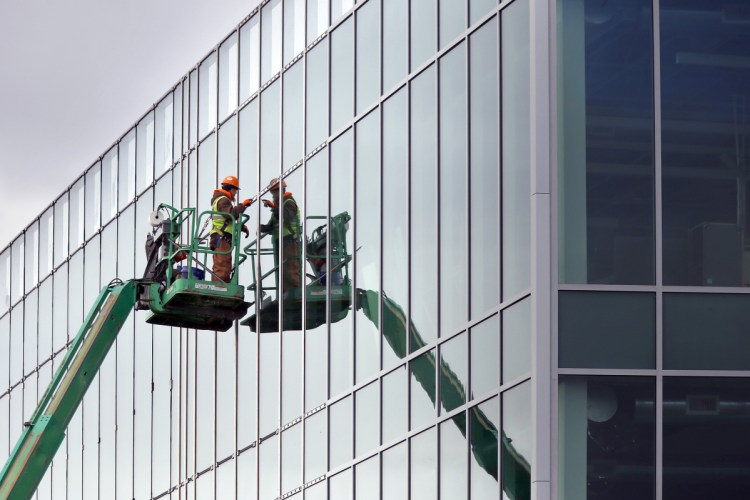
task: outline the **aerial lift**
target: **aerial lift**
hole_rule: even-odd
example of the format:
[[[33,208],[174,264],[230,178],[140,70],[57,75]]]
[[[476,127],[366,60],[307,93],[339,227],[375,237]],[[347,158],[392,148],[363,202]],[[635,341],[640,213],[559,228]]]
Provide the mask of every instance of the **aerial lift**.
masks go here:
[[[238,285],[235,275],[229,283],[203,280],[209,270],[206,262],[207,256],[218,252],[203,245],[204,240],[199,233],[200,221],[209,218],[214,212],[203,212],[197,217],[194,208],[177,209],[163,203],[151,216],[152,231],[146,239],[147,267],[143,278],[125,281],[115,280],[103,288],[80,328],[31,418],[24,425],[24,429],[0,476],[0,500],[25,500],[32,497],[65,436],[65,431],[132,309],[150,310],[147,323],[204,330],[225,331],[246,314],[248,305],[244,300],[244,287]],[[244,258],[239,251],[240,232],[247,215],[234,226],[234,264],[236,268]],[[190,240],[185,244],[181,243],[184,234]]]
[[[24,430],[0,475],[0,500],[25,500],[31,498],[64,438],[66,429],[131,310],[136,309],[150,310],[147,323],[203,330],[225,331],[245,315],[252,303],[244,302],[244,287],[237,283],[237,273],[227,282],[204,280],[206,273],[212,274],[206,263],[207,256],[218,252],[204,246],[199,222],[217,212],[207,211],[197,216],[194,208],[180,209],[163,204],[151,216],[152,231],[146,242],[147,266],[143,278],[124,282],[116,280],[102,289],[30,420],[24,426]],[[310,328],[342,320],[354,306],[377,326],[380,321],[378,311],[382,304],[383,335],[396,355],[402,359],[408,355],[407,335],[414,347],[427,345],[400,306],[385,295],[371,290],[352,289],[348,266],[352,259],[345,244],[350,214],[343,212],[325,221],[326,217],[308,217],[306,221],[324,220],[303,243],[306,257],[312,271],[304,276],[309,280],[303,288],[282,291],[284,308],[283,330],[302,330],[303,305],[305,309],[305,327]],[[280,281],[277,247],[261,249],[259,239],[245,247],[243,256],[239,250],[241,227],[248,218],[244,214],[234,227],[232,251],[235,270],[249,256],[253,262],[253,283],[247,288],[255,293],[258,312],[241,323],[260,333],[278,332],[279,298],[271,298],[260,282],[273,274],[277,293]],[[439,399],[446,408],[460,406],[466,399],[465,388],[448,364],[429,353],[410,362],[410,370],[434,403]],[[472,451],[478,464],[498,481],[498,429],[477,406],[468,413],[472,421],[470,440]],[[530,467],[526,459],[516,452],[509,438],[502,434],[502,473],[509,498],[528,498]],[[273,269],[256,277],[255,258],[272,253],[275,259]],[[468,430],[464,417],[458,417],[457,423],[464,436]],[[440,383],[440,395],[436,391],[436,369]],[[189,235],[189,243],[182,244],[182,235]]]

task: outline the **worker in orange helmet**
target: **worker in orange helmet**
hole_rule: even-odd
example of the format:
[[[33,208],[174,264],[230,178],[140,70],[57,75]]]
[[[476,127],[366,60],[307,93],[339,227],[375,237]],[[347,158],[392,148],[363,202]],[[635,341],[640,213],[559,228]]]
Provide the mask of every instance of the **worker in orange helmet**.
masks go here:
[[[271,234],[274,240],[275,245],[278,249],[281,242],[281,253],[283,262],[282,281],[282,288],[284,292],[291,288],[299,288],[301,284],[299,256],[300,228],[300,212],[297,204],[291,192],[286,192],[286,182],[282,180],[272,179],[268,187],[271,192],[274,201],[263,199],[263,205],[271,209],[271,217],[267,224],[261,224],[260,228],[262,233]],[[279,210],[281,206],[284,224],[280,235],[279,227],[280,219]],[[283,202],[279,202],[283,197]]]
[[[211,219],[212,225],[209,238],[209,247],[214,251],[227,252],[213,254],[213,280],[227,282],[231,280],[232,264],[232,257],[231,252],[232,246],[233,224],[253,201],[247,199],[235,205],[234,201],[240,189],[237,177],[233,176],[227,176],[222,181],[219,189],[214,190],[211,202],[213,214]],[[249,230],[244,224],[241,229],[245,235],[249,236]]]

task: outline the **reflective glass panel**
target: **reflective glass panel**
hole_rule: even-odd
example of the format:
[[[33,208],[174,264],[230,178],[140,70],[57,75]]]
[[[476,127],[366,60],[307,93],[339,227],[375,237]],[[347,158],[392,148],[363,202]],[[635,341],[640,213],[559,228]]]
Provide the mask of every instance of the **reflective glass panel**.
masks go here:
[[[81,178],[70,188],[69,199],[70,204],[69,249],[71,255],[84,243],[84,229],[85,225],[84,214],[85,199],[84,184],[84,178]]]
[[[250,194],[257,192],[258,160],[259,162],[258,150],[259,138],[258,134],[259,120],[259,99],[255,99],[242,109],[239,114],[239,178]]]
[[[11,248],[6,248],[0,255],[0,315],[4,314],[9,308],[11,304]]]
[[[378,331],[380,293],[380,212],[378,208],[380,204],[380,126],[379,111],[375,110],[356,124],[356,218],[354,228],[356,233],[355,258],[355,279],[357,288],[365,291],[363,307],[356,311],[355,332],[356,380],[360,381],[377,372],[380,367],[380,335]]]
[[[530,469],[532,441],[531,414],[531,383],[527,382],[504,393],[502,405],[503,411],[503,420],[502,435],[504,439],[501,460],[503,465],[502,474],[503,500],[531,500],[531,473]]]
[[[350,120],[354,114],[354,20],[351,16],[348,20],[338,26],[331,36],[331,82],[330,86],[331,104],[331,129],[334,133]]]
[[[662,163],[664,285],[750,286],[750,224],[748,220],[748,130],[750,118],[747,88],[750,81],[750,65],[747,60],[750,35],[747,24],[747,2],[697,0],[688,6],[681,2],[671,0],[660,3],[661,57]]]
[[[403,442],[398,445],[392,447],[384,451],[382,455],[382,497],[391,500],[407,500],[409,491],[408,484],[408,474],[409,470],[408,461],[408,442]]]
[[[655,385],[653,379],[629,377],[564,376],[559,383],[559,498],[565,500],[585,498],[594,500],[655,499]],[[525,492],[529,482],[528,462],[522,459],[529,456],[518,453],[514,443],[503,440],[503,464],[505,493],[509,490],[508,477],[515,478],[516,491]],[[700,437],[700,431],[680,445],[681,458],[691,451]],[[605,473],[601,471],[616,471],[624,468],[630,470],[630,474]],[[682,485],[688,478],[698,476],[694,473],[682,478],[680,489],[689,492]],[[668,436],[665,431],[665,478],[666,470]],[[510,401],[506,397],[504,406],[506,415]],[[667,398],[665,389],[665,409],[678,407],[666,405]],[[684,409],[679,420],[685,425]],[[680,495],[671,498],[692,498],[688,496]],[[665,414],[665,428],[669,426]],[[689,441],[690,447],[682,446]]]
[[[53,255],[54,219],[54,208],[50,207],[44,212],[40,218],[39,227],[39,276],[42,280],[50,273],[53,268]],[[0,292],[0,311],[2,311],[2,302],[3,294]],[[4,271],[1,257],[0,259],[0,271]],[[0,279],[0,290],[3,285]]]
[[[440,370],[439,381],[440,405],[441,413],[446,413],[466,403],[466,390],[468,382],[469,369],[468,362],[468,336],[465,332],[440,345]]]
[[[462,0],[439,0],[439,47],[443,48],[451,41],[457,37],[466,27],[466,2]]]
[[[462,43],[440,60],[440,166],[439,170],[440,188],[440,335],[449,334],[467,321],[468,274],[467,187],[467,119],[466,44]]]
[[[101,226],[101,213],[102,215],[101,198],[102,181],[101,170],[101,163],[97,162],[87,172],[85,178],[85,211],[84,234],[86,240],[98,231]]]
[[[35,221],[25,229],[25,233],[24,244],[25,290],[30,291],[38,283],[39,277],[39,222]]]
[[[363,462],[356,465],[354,469],[355,477],[355,497],[358,500],[380,500],[380,455],[375,456]],[[386,497],[390,500],[393,497]]]
[[[329,113],[328,100],[328,37],[319,43],[307,53],[306,72],[307,77],[306,94],[306,146],[305,151],[308,153],[321,144],[328,136],[328,119]]]
[[[288,492],[302,484],[302,425],[298,424],[286,430],[281,435],[281,489],[282,493]]]
[[[324,409],[312,415],[305,420],[305,439],[304,462],[305,472],[303,481],[308,482],[325,474],[327,470],[327,410]]]
[[[261,95],[260,112],[261,127],[260,132],[260,145],[261,187],[265,187],[271,179],[279,176],[281,169],[281,121],[281,98],[280,94],[281,82],[277,80],[263,91]]]
[[[155,167],[156,177],[159,177],[162,173],[171,168],[173,161],[173,122],[174,96],[170,93],[158,105],[155,112]]]
[[[436,408],[435,404],[436,396],[436,352],[434,348],[432,350],[419,356],[411,361],[409,365],[410,369],[410,402],[410,429],[417,429],[435,419],[436,415]]]
[[[329,470],[335,469],[348,461],[352,459],[352,442],[353,428],[352,397],[348,396],[329,407],[329,447],[330,453],[329,466]]]
[[[408,42],[408,3],[401,0],[382,0],[382,25],[383,41],[382,46],[383,64],[383,91],[386,92],[407,75]]]
[[[284,53],[283,64],[285,65],[304,49],[305,45],[305,0],[284,0]]]
[[[23,232],[11,245],[11,259],[12,259],[10,276],[11,280],[10,290],[11,304],[14,304],[23,298],[25,287],[24,277],[25,273],[25,261],[24,238]]]
[[[614,8],[614,4],[570,0],[558,0],[559,22],[558,37],[560,65],[558,74],[560,149],[559,278],[564,283],[653,284],[654,278],[653,78],[651,0],[635,0]],[[526,2],[503,12],[503,75],[528,75],[528,29],[520,23],[527,15]],[[528,79],[503,77],[504,123],[528,124]],[[504,127],[504,172],[516,166],[528,171],[528,138],[516,128],[512,139]],[[528,182],[524,173],[514,185],[504,194],[513,196],[512,190],[526,195]],[[510,268],[525,269],[527,259],[515,260],[529,252],[517,253]],[[524,218],[517,220],[526,224],[526,211],[520,213]],[[514,202],[526,201],[515,196]]]
[[[136,160],[136,147],[135,130],[131,130],[119,143],[119,160],[118,164],[119,172],[119,177],[118,184],[119,192],[118,197],[120,210],[124,209],[134,199],[136,190],[135,185],[136,172],[135,168]]]
[[[502,382],[507,382],[530,371],[531,367],[531,299],[527,298],[503,311],[502,338]]]
[[[410,334],[410,350],[413,351],[436,339],[438,327],[437,320],[438,301],[437,286],[437,216],[438,212],[437,191],[437,107],[436,70],[434,64],[411,82],[411,122],[410,126],[411,142],[411,201],[411,225],[410,229],[411,245],[410,262],[411,284],[411,299],[410,310],[412,326]]]
[[[217,84],[218,68],[216,51],[214,52],[201,63],[199,70],[199,74],[198,125],[198,139],[201,139],[215,128],[217,123],[217,104],[218,106]]]
[[[467,489],[467,453],[466,430],[466,413],[460,413],[439,425],[440,438],[440,498],[465,498]]]
[[[279,347],[279,335],[260,335],[259,373],[260,377],[259,388],[260,393],[259,398],[259,427],[260,437],[276,430],[279,426]]]
[[[500,417],[499,398],[496,397],[469,410],[470,459],[470,481],[471,495],[470,500],[497,500],[499,486],[498,481],[498,430],[500,426]]]
[[[262,18],[261,27],[261,82],[265,82],[278,72],[281,68],[282,56],[281,47],[282,49],[282,4],[281,0],[272,0],[262,7],[261,14]]]
[[[259,452],[259,493],[258,498],[264,498],[273,499],[279,497],[279,469],[278,465],[279,453],[279,440],[278,436],[273,436],[260,444]]]
[[[418,67],[436,53],[437,33],[437,0],[414,0],[410,3],[411,9],[411,15],[410,19],[411,31],[410,40],[411,44],[410,48],[411,66],[412,71]]]
[[[190,72],[189,83],[189,122],[188,126],[189,132],[189,146],[192,148],[197,141],[198,137],[198,70],[194,70]]]
[[[154,124],[154,113],[150,112],[147,116],[140,121],[137,126],[136,155],[136,194],[140,194],[144,190],[151,184],[154,179],[154,139],[155,135]]]
[[[68,244],[69,210],[68,193],[66,192],[55,202],[54,209],[54,235],[53,239],[54,267],[58,266],[68,257]]]
[[[530,230],[531,224],[530,205],[530,103],[529,90],[530,86],[529,9],[528,2],[515,2],[503,11],[501,31],[502,60],[503,64],[501,70],[503,76],[501,84],[502,100],[502,181],[502,242],[502,282],[504,298],[511,297],[530,286]]]
[[[409,499],[413,500],[433,500],[438,497],[437,488],[437,432],[435,427],[434,427],[410,439],[410,493]]]
[[[243,102],[258,90],[260,77],[260,56],[259,52],[260,44],[260,15],[256,14],[246,23],[240,28],[240,47],[239,51],[240,63],[239,71],[240,85],[239,89],[240,93],[239,101]]]
[[[353,494],[352,473],[352,469],[348,469],[330,478],[328,482],[329,489],[328,500],[350,500]]]
[[[359,114],[376,100],[380,95],[380,10],[380,0],[370,0],[356,11],[356,60],[360,63],[356,64],[356,114]]]
[[[332,22],[336,22],[339,17],[346,12],[352,8],[354,4],[354,0],[331,0],[331,18]]]
[[[222,44],[219,51],[219,121],[223,121],[226,117],[234,111],[238,103],[238,36],[235,32],[226,40]]]
[[[307,43],[309,44],[327,29],[329,25],[329,0],[307,0]]]
[[[102,201],[102,223],[105,224],[111,220],[117,213],[118,209],[118,149],[116,145],[109,151],[105,155],[102,161],[102,187],[101,191]]]
[[[655,295],[623,292],[559,292],[559,361],[561,367],[594,368],[655,368],[656,322]],[[523,327],[524,336],[530,333],[527,318]],[[504,337],[515,333],[504,330]],[[516,359],[514,354],[507,361]],[[523,345],[530,345],[526,340]]]
[[[287,69],[284,75],[283,88],[283,139],[282,143],[283,149],[283,168],[285,169],[295,164],[301,160],[303,155],[303,127],[304,123],[303,116],[303,61],[299,61],[291,68]]]
[[[370,450],[378,447],[380,443],[379,428],[380,430],[380,382],[376,381],[359,390],[355,394],[355,458]]]
[[[497,0],[469,0],[469,23],[470,25],[474,23],[483,16],[488,13],[491,9],[497,5]]]
[[[382,430],[383,435],[381,441],[385,444],[399,438],[407,432],[408,414],[408,392],[407,369],[403,365],[382,378],[382,395],[383,399],[382,406],[383,415]]]
[[[477,317],[500,302],[500,257],[499,252],[500,222],[499,103],[498,24],[493,19],[469,38],[470,76],[470,138],[469,142],[471,165],[470,205],[471,237],[470,245],[471,287],[471,317]]]
[[[495,315],[470,329],[470,349],[471,391],[469,399],[485,394],[496,389],[500,384],[500,343],[501,333],[499,316]],[[520,353],[511,353],[512,357]]]
[[[219,130],[218,159],[218,179],[222,179],[229,175],[237,175],[237,155],[238,151],[237,144],[237,117],[233,116],[225,122]],[[250,195],[254,190],[245,188],[244,178],[239,185],[243,188],[238,197],[240,201]],[[253,179],[248,179],[252,184]]]

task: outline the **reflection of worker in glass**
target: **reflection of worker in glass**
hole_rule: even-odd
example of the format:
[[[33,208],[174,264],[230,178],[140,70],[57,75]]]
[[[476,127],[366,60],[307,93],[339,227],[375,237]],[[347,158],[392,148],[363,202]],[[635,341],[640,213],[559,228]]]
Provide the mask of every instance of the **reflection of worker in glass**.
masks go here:
[[[271,234],[274,240],[275,246],[279,247],[279,228],[280,220],[279,207],[282,206],[284,226],[282,231],[280,252],[283,263],[282,290],[286,291],[291,288],[300,288],[299,242],[300,212],[291,192],[286,192],[286,183],[282,180],[280,185],[278,179],[274,179],[268,184],[274,201],[264,199],[263,204],[271,209],[271,217],[267,224],[261,224],[260,228],[262,233]],[[284,199],[280,204],[280,198]]]
[[[210,232],[209,245],[212,250],[226,253],[213,254],[213,281],[220,280],[226,282],[230,281],[232,269],[232,246],[233,224],[251,203],[250,198],[236,205],[232,204],[240,188],[237,177],[233,176],[227,176],[222,180],[220,189],[214,190],[211,202],[213,212],[221,212],[225,213],[212,213],[212,227]],[[249,230],[244,224],[242,230],[247,237]]]

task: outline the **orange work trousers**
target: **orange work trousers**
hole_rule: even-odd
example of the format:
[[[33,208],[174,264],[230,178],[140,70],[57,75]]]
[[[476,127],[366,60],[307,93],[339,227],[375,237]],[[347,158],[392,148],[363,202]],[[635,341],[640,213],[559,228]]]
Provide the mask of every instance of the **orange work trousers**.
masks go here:
[[[213,254],[213,271],[214,275],[211,281],[218,281],[229,282],[231,277],[232,267],[231,240],[227,237],[216,237],[212,236],[212,245],[215,251],[225,251],[228,253],[222,254]]]

